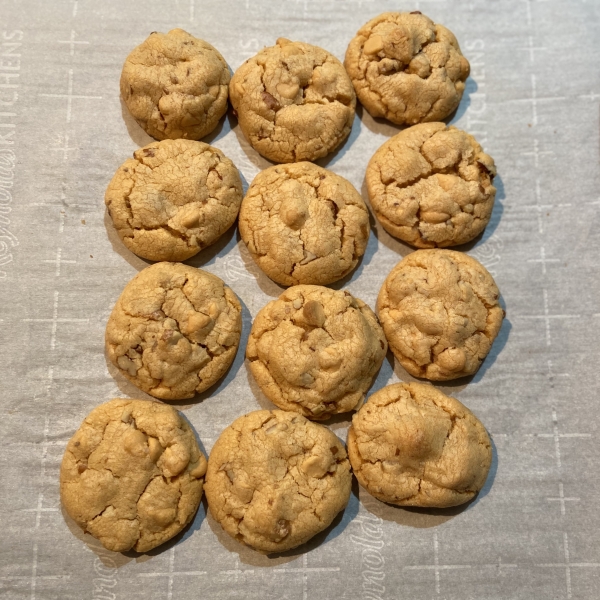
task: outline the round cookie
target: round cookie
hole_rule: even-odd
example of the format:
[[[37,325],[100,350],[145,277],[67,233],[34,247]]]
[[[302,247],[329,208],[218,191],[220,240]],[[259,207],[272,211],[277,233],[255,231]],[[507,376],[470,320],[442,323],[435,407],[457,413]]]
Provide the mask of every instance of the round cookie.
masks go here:
[[[408,128],[391,138],[380,147],[369,162],[366,178],[370,201],[376,216],[387,232],[416,247],[427,248],[454,246],[469,242],[484,230],[492,214],[496,190],[492,183],[496,170],[493,159],[482,151],[481,147],[473,137],[462,130],[439,123],[425,123]]]
[[[114,399],[94,409],[87,417],[67,445],[60,470],[60,490],[62,503],[66,511],[84,531],[98,539],[107,550],[122,552],[132,550],[146,552],[170,539],[178,533],[193,519],[201,499],[207,462],[199,448],[193,431],[178,411],[165,404],[142,400]]]
[[[338,513],[346,507],[350,496],[352,475],[344,446],[328,428],[309,421],[297,413],[261,410],[250,413],[239,418],[223,431],[210,453],[205,488],[210,512],[227,533],[239,541],[263,553],[281,552],[297,547],[328,527]]]
[[[241,178],[234,164],[218,149],[201,142],[180,139],[155,142],[137,151],[117,170],[106,191],[105,204],[121,239],[130,250],[139,256],[154,261],[185,261],[213,243],[232,226],[237,218],[243,195]]]
[[[115,305],[108,321],[105,336],[107,356],[126,378],[145,392],[163,400],[170,400],[190,398],[212,386],[225,374],[236,354],[241,334],[241,306],[237,297],[218,277],[202,270],[178,263],[160,262],[144,269],[128,283]]]
[[[372,495],[382,501],[401,506],[426,507],[449,507],[468,502],[480,491],[485,483],[492,460],[491,442],[483,425],[466,407],[457,400],[442,393],[430,385],[415,383],[398,383],[386,387],[373,394],[354,416],[348,434],[348,451],[353,471],[361,485]]]
[[[260,311],[253,322],[246,351],[251,372],[265,395],[281,409],[298,412],[309,419],[324,420],[335,414],[351,411],[363,400],[387,353],[387,342],[375,314],[365,303],[346,292],[319,286],[299,285],[290,288]]]
[[[381,14],[364,25],[350,43],[347,50],[344,64],[354,86],[359,100],[371,116],[385,118],[397,124],[411,124],[443,120],[457,108],[462,97],[470,70],[469,62],[462,54],[454,34],[441,25],[433,23],[429,18],[416,11],[412,13],[390,12]]]
[[[174,29],[165,34],[154,32],[128,55],[121,74],[120,85],[121,96],[131,114],[142,128],[151,136],[159,140],[183,138],[197,140],[212,132],[227,109],[228,87],[231,76],[226,62],[220,53],[210,44],[180,29]]]
[[[501,327],[505,312],[499,305],[499,291],[491,275],[478,261],[465,254],[448,250],[433,249],[415,251],[399,262],[388,275],[380,291],[377,304],[378,314],[390,347],[400,364],[413,376],[439,381],[455,379],[475,373],[488,353]]]
[[[264,170],[255,177],[242,203],[239,216],[240,234],[254,260],[269,277],[281,285],[311,284],[326,285],[342,278],[352,271],[365,251],[369,235],[369,215],[362,197],[347,180],[308,161],[294,164],[274,166]]]
[[[270,160],[279,163],[286,163],[307,160],[311,161],[327,155],[346,139],[350,132],[355,114],[356,98],[352,84],[342,64],[333,55],[319,47],[300,42],[292,42],[281,37],[273,47],[265,48],[241,65],[230,81],[230,98],[243,133],[255,150]]]

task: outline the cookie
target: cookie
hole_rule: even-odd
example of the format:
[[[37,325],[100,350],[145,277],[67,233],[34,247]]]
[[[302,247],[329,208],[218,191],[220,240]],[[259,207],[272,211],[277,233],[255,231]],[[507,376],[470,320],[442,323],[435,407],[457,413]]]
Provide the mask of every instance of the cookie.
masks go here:
[[[87,417],[67,445],[60,470],[60,491],[63,507],[82,529],[96,538],[109,550],[119,552],[131,550],[146,552],[167,541],[181,531],[193,518],[200,504],[207,461],[199,448],[193,431],[180,413],[171,407],[161,403],[142,400],[114,399],[94,409]]]
[[[354,86],[359,100],[372,117],[384,117],[395,124],[412,124],[444,120],[457,108],[462,97],[470,70],[469,62],[462,54],[458,43],[452,32],[416,11],[412,13],[389,12],[381,14],[364,25],[350,43],[347,50],[344,64]]]
[[[361,485],[372,495],[381,501],[401,506],[426,507],[451,507],[470,501],[484,486],[492,460],[491,442],[483,425],[466,407],[457,400],[442,393],[430,385],[415,383],[398,383],[386,387],[373,394],[354,416],[348,434],[348,451],[353,471]]]
[[[273,47],[265,48],[244,63],[233,75],[230,85],[230,98],[242,131],[254,149],[270,160],[279,163],[286,163],[307,160],[311,161],[327,155],[345,140],[350,133],[355,113],[356,98],[352,84],[342,64],[333,55],[319,47],[300,42],[292,42],[281,37]]]
[[[308,161],[294,164],[274,166],[264,170],[255,177],[242,203],[239,218],[240,234],[254,260],[269,277],[281,285],[311,284],[326,285],[342,278],[352,271],[365,251],[369,235],[369,218],[367,208],[361,196],[347,180]]]
[[[227,533],[239,541],[263,553],[281,552],[297,547],[328,527],[336,516],[348,503],[351,487],[350,465],[343,445],[333,433],[323,426],[309,421],[297,413],[264,410],[252,412],[239,418],[224,430],[210,453],[205,488],[210,512]]]
[[[377,309],[390,348],[402,366],[413,376],[439,381],[455,379],[475,373],[488,353],[501,327],[505,312],[499,305],[499,291],[491,275],[478,261],[464,254],[450,250],[432,249],[413,252],[398,263],[387,277],[379,293]]]
[[[108,187],[105,196],[105,204],[121,239],[131,251],[145,259],[156,261],[180,261],[188,259],[216,241],[236,221],[243,195],[241,178],[234,164],[218,149],[201,142],[180,139],[155,142],[137,151],[119,168]]]
[[[139,388],[151,395],[166,400],[191,398],[197,393],[202,392],[222,378],[234,359],[239,344],[241,332],[241,305],[236,295],[217,277],[205,271],[178,263],[161,262],[144,269],[128,283],[115,305],[108,321],[105,335],[107,356],[123,375]]]
[[[455,246],[471,241],[484,230],[492,214],[496,190],[492,183],[496,170],[493,159],[482,151],[481,147],[473,137],[462,130],[439,123],[425,123],[404,130],[384,143],[370,160],[366,174],[366,180],[370,201],[377,218],[388,233],[416,247],[427,248]]]
[[[180,29],[174,29],[165,34],[154,32],[128,55],[123,67],[120,82],[121,96],[131,114],[142,128],[151,136],[159,140],[183,138],[197,140],[211,133],[227,110],[228,86],[231,76],[226,62],[220,53],[210,44]]]
[[[267,398],[281,409],[298,412],[309,419],[324,420],[335,414],[347,412],[355,408],[364,398],[386,355],[387,345],[383,331],[373,311],[363,302],[345,291],[337,291],[320,286],[299,285],[290,288],[260,311],[253,322],[246,352],[252,374]]]

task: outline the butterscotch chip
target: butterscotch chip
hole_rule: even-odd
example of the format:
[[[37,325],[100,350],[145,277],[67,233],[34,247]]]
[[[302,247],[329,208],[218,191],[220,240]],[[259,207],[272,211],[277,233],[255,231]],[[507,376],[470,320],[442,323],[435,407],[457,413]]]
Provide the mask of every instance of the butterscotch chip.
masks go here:
[[[165,34],[154,32],[129,54],[123,67],[120,82],[121,95],[129,111],[141,127],[150,135],[158,140],[183,138],[197,140],[209,134],[215,128],[227,109],[228,87],[230,80],[230,71],[223,57],[212,45],[180,29],[174,29]]]
[[[329,154],[349,135],[354,118],[356,99],[352,84],[343,66],[333,55],[319,47],[300,42],[292,42],[281,37],[273,47],[265,48],[248,60],[235,73],[230,82],[230,97],[243,133],[255,150],[273,162],[284,163],[307,160],[312,161]]]
[[[377,16],[362,27],[348,46],[344,63],[361,103],[373,117],[383,117],[397,124],[412,124],[444,120],[457,108],[462,97],[470,70],[468,61],[462,54],[458,43],[452,32],[422,14],[389,12]]]
[[[349,293],[319,286],[299,285],[288,289],[279,298],[266,305],[258,314],[253,323],[246,351],[250,369],[261,389],[269,399],[280,408],[297,412],[310,419],[320,420],[354,409],[364,398],[386,355],[387,345],[383,331],[374,313],[366,304]]]
[[[448,507],[468,502],[480,491],[485,483],[492,460],[491,442],[483,424],[458,400],[445,395],[430,385],[414,383],[400,383],[387,386],[373,394],[354,416],[348,435],[348,451],[353,471],[361,485],[372,495],[382,501],[402,506],[431,507]]]
[[[235,222],[243,195],[241,178],[234,164],[218,149],[201,142],[180,139],[155,142],[139,150],[117,170],[106,191],[105,202],[109,213],[124,244],[138,256],[155,261],[180,261],[188,259],[218,240]]]
[[[114,399],[94,409],[87,417],[67,445],[61,466],[60,481],[61,501],[66,511],[84,531],[94,536],[109,550],[120,552],[131,550],[145,552],[167,541],[178,533],[193,519],[201,499],[207,462],[199,448],[193,431],[177,410],[165,404],[140,400]]]
[[[478,261],[465,254],[448,250],[417,250],[408,255],[395,266],[386,279],[379,293],[377,308],[390,348],[400,363],[411,375],[432,380],[449,380],[473,374],[479,369],[502,325],[504,311],[499,305],[499,291],[491,275]]]
[[[442,123],[428,123],[413,126],[394,136],[380,147],[369,162],[366,177],[370,201],[378,220],[389,233],[416,247],[423,248],[445,247],[463,244],[472,240],[484,230],[492,214],[496,190],[492,183],[496,170],[493,159],[482,151],[481,147],[471,135],[454,127],[449,127]]]
[[[309,162],[274,166],[264,170],[255,177],[242,203],[239,218],[240,234],[257,264],[272,279],[281,285],[312,284],[326,285],[342,278],[354,268],[365,251],[369,235],[369,218],[366,206],[357,190],[344,178]]]
[[[299,546],[330,525],[335,517],[348,503],[351,487],[350,465],[343,445],[329,429],[309,421],[297,413],[264,410],[252,412],[239,418],[224,430],[210,453],[206,481],[206,494],[211,513],[227,533],[239,541],[265,553],[281,552]]]
[[[144,269],[128,283],[115,305],[107,324],[106,333],[106,348],[108,357],[124,376],[139,388],[156,397],[168,400],[190,398],[212,386],[225,374],[236,354],[241,334],[241,306],[237,297],[218,277],[202,270],[178,263],[161,262]]]

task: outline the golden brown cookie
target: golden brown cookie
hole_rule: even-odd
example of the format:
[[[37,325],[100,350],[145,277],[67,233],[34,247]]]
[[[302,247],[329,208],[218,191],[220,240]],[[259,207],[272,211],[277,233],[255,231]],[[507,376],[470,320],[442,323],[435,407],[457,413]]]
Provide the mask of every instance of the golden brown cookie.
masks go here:
[[[373,394],[354,416],[348,434],[348,451],[353,471],[361,485],[372,495],[382,501],[402,506],[431,507],[446,507],[459,505],[472,499],[485,484],[492,458],[491,442],[483,425],[466,407],[457,400],[442,393],[430,385],[415,383],[398,383],[386,387]]]
[[[272,279],[281,285],[312,284],[326,285],[342,278],[354,268],[365,251],[369,235],[369,218],[366,206],[360,195],[350,183],[342,177],[309,162],[274,166],[260,172],[253,181],[242,203],[239,218],[240,234],[257,264]]]
[[[121,96],[133,117],[148,134],[159,140],[183,138],[197,140],[209,134],[215,128],[227,109],[228,87],[231,78],[228,66],[221,54],[210,44],[180,29],[174,29],[165,34],[154,32],[128,55],[122,70],[120,85]]]
[[[212,386],[225,374],[236,354],[241,334],[241,306],[237,297],[219,278],[205,271],[178,263],[160,262],[144,269],[128,283],[115,305],[108,321],[106,331],[106,349],[108,357],[121,373],[135,385],[149,394],[165,400],[190,398]]]
[[[454,34],[441,25],[433,23],[429,18],[416,11],[412,13],[389,12],[381,14],[364,25],[350,43],[347,50],[344,64],[355,88],[359,100],[371,116],[385,118],[397,124],[412,124],[442,120],[451,114],[458,106],[463,94],[470,69],[468,61],[462,54]]]
[[[336,516],[348,503],[351,487],[350,465],[343,445],[329,429],[309,421],[297,413],[261,410],[250,413],[239,418],[224,430],[210,453],[205,490],[211,513],[227,533],[239,541],[263,553],[281,552],[297,547],[328,527]]]
[[[280,38],[273,47],[265,48],[244,63],[234,74],[230,84],[230,97],[243,133],[255,150],[270,160],[279,163],[286,163],[307,160],[312,161],[329,154],[349,135],[355,114],[356,98],[352,84],[343,66],[333,55],[319,47]]]
[[[351,411],[363,400],[386,355],[387,345],[383,331],[373,311],[363,302],[345,291],[337,291],[321,286],[299,285],[288,289],[279,298],[266,305],[258,314],[253,323],[246,351],[251,371],[264,394],[281,409],[298,412],[309,419],[324,420],[335,414]]]
[[[66,511],[84,531],[95,537],[110,551],[124,552],[132,549],[144,553],[167,541],[178,533],[193,519],[201,499],[207,462],[199,448],[193,431],[178,411],[162,403],[127,399],[114,399],[94,409],[87,417],[67,445],[61,466],[60,481],[61,501]]]
[[[504,311],[499,305],[499,291],[491,275],[478,261],[465,254],[448,250],[433,249],[415,251],[399,262],[388,275],[379,293],[377,308],[390,348],[400,363],[411,375],[437,381],[454,379],[475,373],[488,353],[502,325]]]
[[[180,261],[188,259],[216,241],[236,221],[243,195],[241,178],[234,164],[218,149],[201,142],[180,139],[155,142],[139,150],[119,168],[108,186],[105,196],[106,206],[121,239],[130,250],[139,256],[154,261]]]
[[[482,151],[481,147],[471,135],[454,127],[449,127],[442,123],[425,123],[404,130],[383,144],[369,161],[366,178],[370,201],[376,216],[387,232],[416,247],[427,248],[454,246],[469,242],[484,230],[492,214],[496,190],[492,183],[496,170],[493,159]]]

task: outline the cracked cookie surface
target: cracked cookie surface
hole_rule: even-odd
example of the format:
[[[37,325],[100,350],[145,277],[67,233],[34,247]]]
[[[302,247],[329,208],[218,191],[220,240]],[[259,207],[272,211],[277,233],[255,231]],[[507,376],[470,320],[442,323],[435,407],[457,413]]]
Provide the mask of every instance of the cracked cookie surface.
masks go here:
[[[84,531],[98,539],[110,551],[123,552],[130,550],[145,552],[169,540],[183,529],[193,518],[198,508],[202,494],[207,462],[199,448],[193,431],[178,411],[167,405],[153,401],[122,399],[114,399],[96,408],[87,416],[79,429],[67,444],[60,471],[60,490],[62,503],[66,511]]]
[[[273,410],[254,411],[239,418],[224,430],[210,453],[205,488],[211,514],[233,538],[264,553],[282,552],[299,546],[329,526],[335,517],[348,503],[351,487],[350,464],[343,444],[330,430],[295,413]]]
[[[468,61],[462,54],[454,34],[417,11],[413,13],[384,12],[365,24],[350,43],[347,50],[344,63],[361,103],[372,117],[383,117],[397,124],[412,124],[442,120],[451,114],[459,105],[470,70]]]
[[[468,243],[484,230],[492,214],[496,190],[492,183],[496,170],[493,159],[485,153],[475,139],[466,132],[442,123],[425,123],[408,128],[393,137],[382,145],[370,160],[366,174],[367,187],[371,204],[378,219],[387,232],[414,246],[421,248],[446,247]]]
[[[354,118],[356,101],[354,89],[344,67],[333,55],[319,47],[300,42],[292,42],[280,37],[275,46],[264,49],[241,65],[232,78],[230,85],[230,97],[243,133],[255,150],[270,160],[281,163],[309,160],[315,160],[328,154],[346,139],[350,132]]]
[[[130,250],[139,256],[154,261],[185,261],[213,243],[233,225],[239,211],[243,194],[241,178],[234,164],[219,150],[204,143],[190,140],[163,140],[140,149],[117,170],[106,191],[105,204],[121,239]]]
[[[492,460],[491,442],[483,425],[466,407],[457,400],[442,393],[430,385],[414,383],[397,383],[386,387],[373,394],[355,415],[348,433],[348,451],[353,471],[361,485],[372,495],[382,501],[402,506],[429,507],[446,507],[459,505],[472,499],[484,486]]]
[[[264,170],[255,177],[242,203],[239,218],[240,233],[254,260],[269,277],[281,285],[312,284],[325,285],[341,279],[354,268],[365,251],[370,231],[368,211],[362,197],[346,179],[309,162],[303,162],[287,165],[277,165]]]
[[[165,34],[154,32],[129,54],[124,64],[120,81],[120,90],[122,98],[133,117],[149,135],[159,140],[183,138],[197,140],[209,134],[215,128],[227,109],[228,87],[231,76],[226,61],[212,45],[180,29],[174,29]]]
[[[156,397],[167,400],[190,398],[210,387],[224,375],[234,359],[241,337],[241,306],[237,297],[218,277],[202,270],[178,263],[161,262],[144,269],[129,282],[117,301],[108,321],[105,338],[108,357],[126,378],[142,390]]]
[[[473,374],[479,369],[500,329],[505,314],[499,303],[499,291],[491,275],[477,260],[462,253],[448,250],[416,250],[399,262],[388,275],[380,291],[377,304],[378,314],[390,347],[400,364],[413,376],[439,381],[453,379]]]
[[[246,351],[251,372],[265,395],[281,409],[298,412],[309,419],[324,420],[335,414],[351,411],[363,400],[387,353],[387,342],[376,316],[366,304],[349,293],[319,286],[299,285],[290,288],[260,311],[253,322]]]

